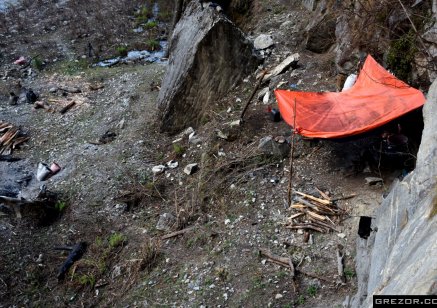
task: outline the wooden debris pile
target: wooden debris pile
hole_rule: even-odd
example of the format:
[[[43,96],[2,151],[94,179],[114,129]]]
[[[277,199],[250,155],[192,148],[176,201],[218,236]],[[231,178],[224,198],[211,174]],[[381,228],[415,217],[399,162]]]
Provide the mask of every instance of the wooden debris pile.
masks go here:
[[[0,155],[10,155],[14,149],[23,143],[29,140],[31,138],[26,136],[21,132],[20,128],[8,122],[4,122],[0,120]]]
[[[337,206],[328,196],[323,195],[323,199],[297,191],[293,191],[295,195],[293,199],[295,203],[293,203],[290,207],[298,212],[289,217],[286,228],[293,229],[311,230],[323,233],[327,233],[331,230],[337,232],[337,225],[341,219],[341,217],[347,214],[346,211]]]

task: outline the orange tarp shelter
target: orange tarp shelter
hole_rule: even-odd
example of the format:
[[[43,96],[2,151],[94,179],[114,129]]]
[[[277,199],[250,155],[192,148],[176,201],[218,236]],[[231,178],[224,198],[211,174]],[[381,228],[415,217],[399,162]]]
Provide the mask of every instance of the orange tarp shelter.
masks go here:
[[[301,92],[285,90],[276,90],[275,94],[282,117],[292,127],[295,119],[296,132],[306,137],[319,138],[335,138],[351,136],[369,131],[424,105],[425,99],[423,93],[398,79],[388,72],[369,55],[366,60],[354,86],[349,89],[339,93],[333,92]],[[296,104],[296,117],[294,120],[295,110],[294,110]]]

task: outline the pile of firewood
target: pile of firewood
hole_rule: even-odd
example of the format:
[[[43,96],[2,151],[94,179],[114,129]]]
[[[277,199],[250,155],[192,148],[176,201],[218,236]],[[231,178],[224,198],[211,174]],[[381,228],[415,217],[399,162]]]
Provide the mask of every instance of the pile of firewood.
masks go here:
[[[294,191],[294,203],[290,207],[298,212],[289,217],[286,228],[293,229],[312,230],[327,234],[330,230],[337,232],[339,232],[336,227],[342,216],[347,215],[346,211],[337,206],[334,201],[325,195],[323,199],[312,196],[298,191]]]
[[[29,140],[31,138],[26,136],[21,132],[19,127],[15,126],[11,123],[0,121],[0,155],[10,155],[14,149],[23,143]]]

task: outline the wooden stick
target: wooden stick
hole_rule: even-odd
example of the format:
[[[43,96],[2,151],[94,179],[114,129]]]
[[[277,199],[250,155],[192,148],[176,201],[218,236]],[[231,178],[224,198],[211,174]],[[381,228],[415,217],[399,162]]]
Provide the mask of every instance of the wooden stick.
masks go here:
[[[331,200],[333,202],[341,200],[349,199],[354,197],[358,195],[354,193],[352,194],[347,196],[335,198]]]
[[[194,226],[177,231],[173,232],[163,236],[162,239],[163,240],[178,236],[178,235],[182,235],[190,231],[196,227]]]
[[[318,207],[315,205],[299,197],[296,197],[296,200],[301,203],[315,210],[318,210]]]
[[[286,228],[291,229],[309,229],[317,231],[321,233],[327,233],[327,230],[321,228],[312,224],[300,224],[296,225],[286,226]]]
[[[329,201],[331,201],[331,198],[318,188],[316,186],[315,188],[320,194],[323,198]]]
[[[336,252],[337,254],[337,263],[338,275],[343,283],[347,282],[346,281],[344,273],[344,258],[343,251],[342,253],[343,247],[340,245],[339,244]]]
[[[263,80],[263,79],[267,72],[267,70],[264,70],[259,80],[251,94],[240,116],[241,123],[243,122],[243,118],[245,113],[251,102],[256,92],[260,86]]]
[[[292,220],[301,216],[305,214],[303,213],[297,213],[287,218],[288,220]]]
[[[313,201],[315,201],[322,204],[327,205],[329,205],[333,202],[330,201],[321,199],[304,193],[298,191],[294,191],[294,193],[298,194],[304,197]]]
[[[324,281],[328,283],[331,283],[332,281],[322,277],[316,275],[311,273],[306,272],[300,269],[297,269],[296,272],[299,273],[303,274],[309,277],[315,278],[319,280]]]
[[[314,218],[315,219],[324,221],[325,220],[327,219],[324,216],[320,215],[317,214],[313,212],[308,210],[306,213],[310,216]]]
[[[312,223],[318,226],[330,229],[336,232],[339,232],[335,227],[325,222],[320,221],[315,219],[312,219],[310,216],[310,221],[311,219]]]
[[[291,195],[292,197],[292,187],[293,171],[294,151],[295,142],[296,122],[296,109],[297,103],[295,97],[294,102],[294,110],[293,127],[291,139],[292,144],[291,145],[290,159],[289,170],[290,170],[288,188],[288,203],[290,207],[292,200]]]
[[[259,251],[260,255],[263,256],[267,257],[267,258],[287,267],[289,267],[291,272],[291,276],[294,277],[295,273],[295,269],[293,264],[291,258],[287,257],[282,257],[272,254],[269,250],[264,248],[260,248]]]
[[[73,101],[71,102],[65,106],[59,111],[61,113],[59,114],[64,114],[76,104],[75,101]]]

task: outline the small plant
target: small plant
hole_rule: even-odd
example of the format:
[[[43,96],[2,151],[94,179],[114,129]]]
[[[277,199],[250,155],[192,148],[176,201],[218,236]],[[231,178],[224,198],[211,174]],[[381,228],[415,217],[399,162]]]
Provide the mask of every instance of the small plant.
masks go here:
[[[414,34],[410,31],[410,32],[405,34],[398,39],[393,41],[388,52],[387,57],[387,63],[389,68],[393,70],[394,74],[400,79],[404,81],[408,81],[412,68],[412,63],[414,62],[414,58],[417,51]]]
[[[155,51],[159,49],[160,47],[160,45],[158,41],[153,39],[149,39],[151,40],[146,41],[147,50],[151,51]]]
[[[151,29],[156,27],[157,26],[157,22],[155,21],[149,21],[143,26],[147,29]]]
[[[90,274],[84,274],[80,276],[78,280],[81,285],[86,286],[91,286],[89,287],[93,288],[96,282],[96,279],[94,275]]]
[[[63,201],[57,201],[55,205],[55,209],[60,212],[63,212],[66,207],[66,203]]]
[[[39,71],[41,71],[42,70],[44,66],[44,62],[38,57],[40,56],[37,56],[32,59],[32,66]]]
[[[299,305],[303,305],[305,302],[305,297],[303,295],[299,295],[297,299],[297,304]]]
[[[126,241],[126,237],[123,234],[119,233],[115,232],[117,233],[113,233],[109,238],[109,245],[111,248],[115,248],[121,245]]]
[[[172,14],[171,12],[167,11],[163,11],[158,13],[157,18],[160,21],[165,22],[169,22],[171,20]]]
[[[153,239],[149,239],[142,247],[141,253],[141,257],[140,270],[151,270],[157,263],[161,254],[160,247],[161,249],[161,242],[158,240]]]
[[[175,143],[174,145],[173,143],[173,150],[176,155],[180,157],[181,156],[184,154],[185,150],[185,148],[179,144]]]
[[[136,25],[139,25],[147,22],[152,15],[151,14],[147,8],[148,7],[142,7],[135,15],[135,19]]]
[[[346,278],[351,279],[356,276],[356,274],[354,270],[347,268],[344,271],[344,273],[346,277]]]
[[[118,55],[122,57],[126,57],[128,53],[128,51],[127,46],[122,46],[124,45],[116,47],[116,51]]]
[[[315,285],[310,285],[307,289],[307,294],[312,297],[315,297],[317,293],[318,287]]]

